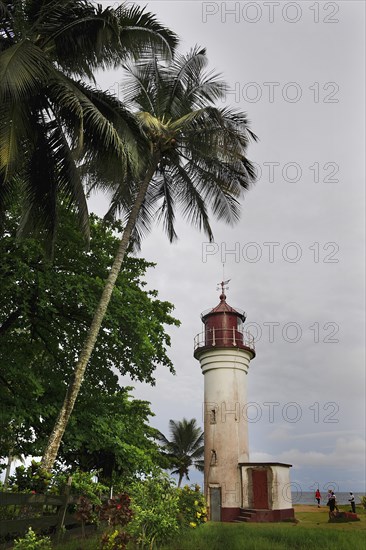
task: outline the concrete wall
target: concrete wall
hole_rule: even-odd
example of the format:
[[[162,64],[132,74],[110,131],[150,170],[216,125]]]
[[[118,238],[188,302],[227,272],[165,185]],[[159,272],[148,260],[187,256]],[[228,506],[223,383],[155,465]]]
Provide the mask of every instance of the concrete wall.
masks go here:
[[[273,502],[273,509],[277,509],[279,510],[283,509],[292,508],[291,488],[290,481],[290,469],[287,467],[275,465],[271,467],[273,474],[272,498]]]
[[[222,508],[238,508],[241,503],[241,484],[239,462],[245,462],[249,460],[247,415],[245,407],[247,402],[247,374],[252,354],[249,349],[220,349],[204,350],[199,357],[204,379],[204,402],[205,464],[204,478],[206,498],[209,498],[208,489],[209,484],[217,484],[221,487],[222,503]]]
[[[254,508],[253,499],[253,492],[252,477],[251,473],[253,469],[267,470],[268,495],[268,506],[270,510],[286,510],[292,507],[290,479],[290,466],[279,463],[248,463],[241,466],[242,492],[242,508]]]

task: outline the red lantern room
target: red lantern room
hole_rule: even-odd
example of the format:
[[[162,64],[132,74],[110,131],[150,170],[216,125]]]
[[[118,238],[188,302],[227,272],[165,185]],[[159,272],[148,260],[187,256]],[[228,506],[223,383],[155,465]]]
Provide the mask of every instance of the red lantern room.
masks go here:
[[[201,351],[206,351],[211,348],[238,348],[250,350],[254,358],[255,354],[254,338],[242,328],[246,318],[244,311],[236,309],[227,304],[224,289],[225,282],[221,282],[221,288],[220,303],[212,309],[206,310],[201,314],[201,318],[204,325],[204,331],[195,337],[195,343],[194,356],[198,359]]]

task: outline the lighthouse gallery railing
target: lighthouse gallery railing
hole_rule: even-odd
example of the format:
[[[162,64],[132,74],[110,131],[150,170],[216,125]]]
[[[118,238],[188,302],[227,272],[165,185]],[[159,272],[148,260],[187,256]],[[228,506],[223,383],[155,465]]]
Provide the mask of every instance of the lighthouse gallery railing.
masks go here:
[[[255,351],[255,344],[254,337],[247,331],[233,327],[225,329],[218,329],[213,327],[202,332],[196,335],[194,339],[194,352],[199,348],[208,347],[246,347]]]

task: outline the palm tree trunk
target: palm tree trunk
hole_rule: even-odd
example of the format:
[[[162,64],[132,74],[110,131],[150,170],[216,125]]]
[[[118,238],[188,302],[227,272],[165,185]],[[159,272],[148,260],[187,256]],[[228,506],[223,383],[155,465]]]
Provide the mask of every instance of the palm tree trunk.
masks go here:
[[[131,235],[136,223],[139,212],[145,198],[149,184],[157,166],[158,157],[154,156],[150,167],[147,172],[136,197],[135,202],[131,211],[118,248],[114,261],[107,279],[99,302],[72,377],[69,384],[64,401],[47,444],[42,460],[42,467],[48,470],[51,470],[56,459],[60,444],[71,414],[81,386],[87,365],[94,348],[115,284],[121,268]]]
[[[183,478],[184,474],[180,473],[179,474],[179,478],[177,487],[180,488]]]

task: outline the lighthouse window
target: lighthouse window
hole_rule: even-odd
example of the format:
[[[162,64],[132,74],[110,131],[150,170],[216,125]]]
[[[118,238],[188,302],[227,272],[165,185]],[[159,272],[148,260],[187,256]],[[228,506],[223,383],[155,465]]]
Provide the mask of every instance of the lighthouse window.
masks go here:
[[[211,458],[210,465],[212,466],[217,464],[217,455],[215,450],[211,450]]]
[[[216,424],[216,413],[215,409],[213,409],[211,410],[210,419],[210,424]]]
[[[237,320],[237,329],[240,330],[241,330],[243,325],[242,320],[242,319],[238,317]]]

